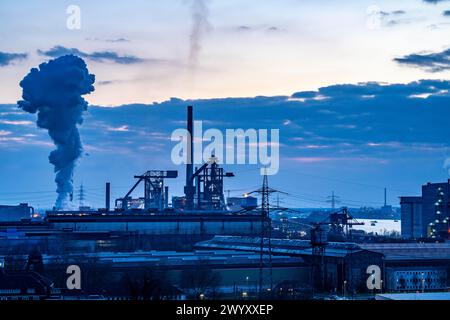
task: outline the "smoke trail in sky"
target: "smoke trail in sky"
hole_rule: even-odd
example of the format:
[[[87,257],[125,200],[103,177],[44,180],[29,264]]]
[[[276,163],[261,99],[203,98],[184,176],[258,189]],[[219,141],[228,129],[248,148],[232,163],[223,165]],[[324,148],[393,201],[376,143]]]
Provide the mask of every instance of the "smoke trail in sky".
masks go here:
[[[87,110],[88,103],[81,97],[94,91],[95,76],[89,73],[85,62],[80,58],[73,55],[66,55],[42,64],[37,68],[32,68],[30,73],[19,83],[23,90],[22,100],[18,102],[18,107],[29,113],[37,113],[37,124],[39,128],[47,129],[49,134],[57,148],[49,154],[49,162],[54,165],[58,195],[55,206],[59,210],[68,208],[70,197],[73,193],[73,171],[77,160],[82,154],[82,144],[77,126],[83,123],[83,112]]]
[[[195,69],[197,65],[199,57],[199,54],[202,48],[202,43],[204,36],[210,29],[209,16],[208,0],[191,0],[190,4],[192,20],[192,27],[190,37],[189,62],[189,66],[191,69]]]
[[[448,172],[450,176],[450,158],[447,158],[444,163],[444,164],[443,168],[448,171]]]

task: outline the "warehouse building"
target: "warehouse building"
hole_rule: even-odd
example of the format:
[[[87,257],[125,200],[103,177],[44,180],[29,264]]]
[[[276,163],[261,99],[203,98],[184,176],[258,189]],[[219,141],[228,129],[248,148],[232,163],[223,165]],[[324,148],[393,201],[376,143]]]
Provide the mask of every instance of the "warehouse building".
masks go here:
[[[382,274],[382,290],[386,292],[395,292],[434,291],[445,290],[450,287],[450,243],[371,243],[367,244],[341,243],[330,242],[326,245],[323,255],[325,278],[327,289],[341,293],[362,293],[367,292],[367,268],[372,265],[376,265],[380,267]],[[258,238],[218,236],[213,239],[198,243],[196,248],[222,250],[236,250],[260,252],[260,242]],[[302,258],[310,267],[314,262],[314,254],[309,240],[272,239],[272,254],[277,255],[282,255]],[[310,281],[303,284],[308,285]]]
[[[159,286],[177,288],[187,296],[202,293],[210,297],[214,294],[232,298],[242,298],[243,293],[249,296],[257,294],[260,262],[260,255],[252,252],[244,252],[233,250],[201,250],[189,252],[158,251],[115,253],[104,252],[100,253],[53,255],[42,255],[45,272],[50,278],[55,279],[55,287],[64,288],[66,278],[59,275],[65,275],[66,266],[73,264],[79,265],[82,271],[83,290],[89,294],[101,292],[107,297],[130,297],[128,286],[132,284],[160,281]],[[309,268],[301,258],[284,255],[277,255],[272,257],[274,286],[281,283],[298,281],[305,282],[309,279]],[[15,256],[15,263],[21,259],[25,262],[28,256]],[[0,256],[3,260],[8,261],[7,257]]]
[[[380,244],[362,244],[361,247],[368,250],[380,253],[384,255],[385,275],[385,287],[386,291],[393,292],[436,291],[449,289],[450,285],[450,243],[397,243],[393,244],[385,243]]]
[[[326,290],[338,293],[359,293],[367,291],[366,281],[368,277],[367,272],[367,268],[372,265],[377,265],[383,268],[383,254],[364,249],[353,243],[329,243],[323,253],[323,276],[324,286]],[[271,243],[273,255],[286,255],[301,258],[307,265],[312,266],[315,262],[316,257],[313,253],[309,240],[272,239]],[[260,238],[217,236],[214,239],[198,243],[196,248],[209,249],[236,250],[258,252],[260,251]],[[302,284],[306,286],[311,286],[311,278]]]

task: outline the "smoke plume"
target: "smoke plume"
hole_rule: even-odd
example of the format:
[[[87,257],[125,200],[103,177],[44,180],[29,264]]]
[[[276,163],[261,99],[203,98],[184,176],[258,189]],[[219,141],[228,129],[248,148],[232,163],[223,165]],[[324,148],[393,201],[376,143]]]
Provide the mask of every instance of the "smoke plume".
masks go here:
[[[195,69],[198,61],[199,54],[202,48],[202,43],[204,35],[210,30],[209,15],[208,0],[191,0],[190,8],[191,8],[192,23],[192,27],[190,35],[189,63],[190,69]]]
[[[444,163],[443,167],[449,174],[450,176],[450,158],[447,158]]]
[[[22,100],[18,102],[18,106],[25,111],[33,114],[37,113],[37,126],[47,130],[57,148],[49,154],[49,162],[54,165],[58,195],[55,206],[59,210],[68,208],[71,195],[73,194],[73,172],[77,159],[81,156],[82,148],[78,127],[83,121],[83,112],[87,110],[88,103],[81,97],[94,91],[95,76],[89,73],[85,62],[80,58],[73,55],[67,55],[42,64],[37,68],[32,68],[30,73],[19,83],[23,90]]]

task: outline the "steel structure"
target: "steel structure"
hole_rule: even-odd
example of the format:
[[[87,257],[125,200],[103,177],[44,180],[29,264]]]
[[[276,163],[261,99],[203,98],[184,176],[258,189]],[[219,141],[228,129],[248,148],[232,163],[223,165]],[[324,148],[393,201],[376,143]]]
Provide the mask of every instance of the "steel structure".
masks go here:
[[[351,240],[351,235],[350,228],[357,225],[365,225],[357,221],[349,214],[348,209],[344,207],[338,212],[331,213],[325,221],[314,224],[311,230],[311,236],[312,256],[313,260],[312,265],[312,275],[313,287],[323,291],[327,282],[327,265],[324,257],[326,248],[328,244],[328,230],[324,227],[328,226],[332,231],[336,232],[345,233],[347,241]]]
[[[139,176],[134,177],[139,180],[135,184],[123,198],[116,200],[116,206],[126,210],[130,208],[130,204],[132,200],[131,195],[140,184],[142,182],[144,182],[144,195],[143,202],[145,210],[158,210],[160,211],[165,210],[168,196],[168,189],[164,185],[165,179],[172,179],[178,177],[178,171],[149,171],[144,174]],[[121,205],[117,206],[119,202]]]
[[[187,144],[186,167],[186,184],[184,189],[186,202],[184,211],[200,210],[219,211],[226,211],[226,203],[224,197],[224,186],[223,181],[225,177],[234,177],[233,173],[224,171],[218,164],[219,159],[213,154],[207,163],[203,164],[200,168],[196,168],[194,173],[193,160],[194,146],[193,142],[194,132],[194,122],[193,107],[188,105],[187,112],[187,131],[188,135]]]
[[[218,165],[218,160],[213,154],[208,162],[201,167],[197,169],[190,179],[195,180],[195,194],[194,207],[198,210],[221,211],[226,210],[226,203],[224,197],[224,185],[223,180],[227,177],[234,177],[234,173],[223,171],[225,170]]]
[[[359,222],[355,219],[348,213],[348,209],[344,207],[340,212],[335,212],[329,215],[329,220],[324,223],[330,225],[333,232],[338,233],[344,233],[346,237],[346,241],[351,241],[352,236],[350,230],[353,226],[364,225],[364,223]]]

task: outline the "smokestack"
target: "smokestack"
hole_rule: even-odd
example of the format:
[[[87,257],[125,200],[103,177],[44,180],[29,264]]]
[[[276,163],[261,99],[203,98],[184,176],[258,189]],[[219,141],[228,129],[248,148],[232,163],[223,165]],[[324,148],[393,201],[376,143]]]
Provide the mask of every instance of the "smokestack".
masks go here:
[[[186,184],[185,191],[187,206],[187,210],[191,210],[193,206],[193,202],[194,190],[192,178],[193,174],[193,156],[194,152],[193,147],[194,130],[193,125],[194,120],[193,119],[193,107],[188,105],[187,114],[187,130],[189,134],[187,146],[187,152],[186,175]]]
[[[169,198],[169,187],[167,186],[165,186],[164,195],[165,193],[164,198],[164,209],[167,209],[168,208]]]
[[[111,185],[108,181],[108,183],[106,183],[106,187],[105,200],[105,207],[107,211],[110,211],[110,189]]]

